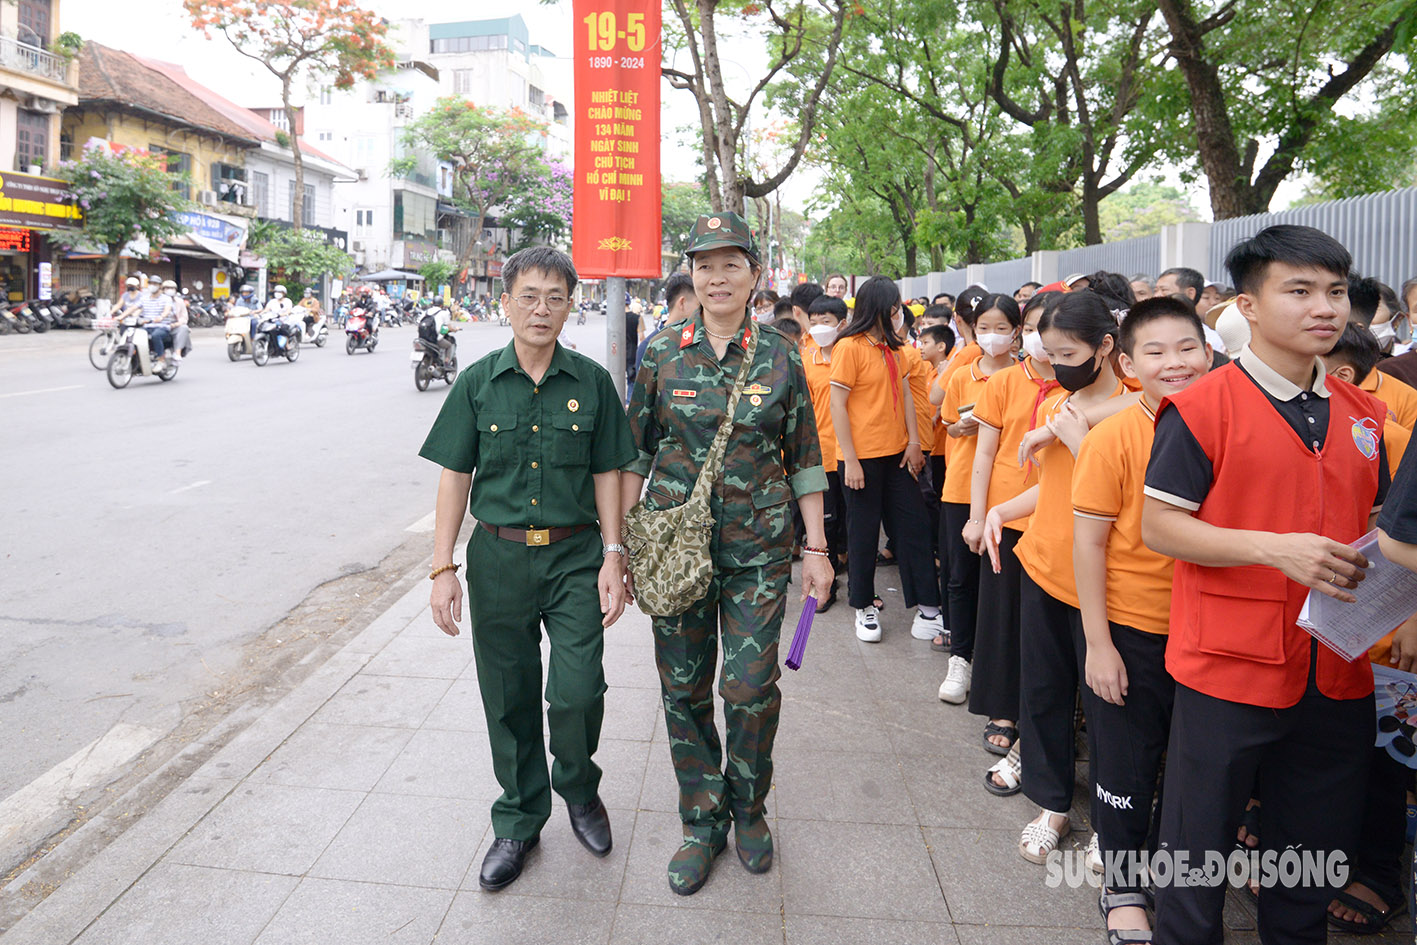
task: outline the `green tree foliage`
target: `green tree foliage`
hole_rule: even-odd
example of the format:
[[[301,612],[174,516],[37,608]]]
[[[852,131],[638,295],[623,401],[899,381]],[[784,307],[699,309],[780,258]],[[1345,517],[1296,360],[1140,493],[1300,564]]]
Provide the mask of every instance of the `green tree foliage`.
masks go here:
[[[173,218],[174,213],[192,209],[193,205],[174,188],[189,182],[167,171],[165,158],[134,149],[115,150],[105,142],[84,147],[77,159],[61,162],[53,171],[54,176],[66,182],[84,215],[79,239],[88,243],[104,245],[106,254],[101,279],[100,291],[111,298],[117,296],[117,274],[123,249],[129,241],[144,239],[154,248],[160,247],[163,242],[186,232],[187,228]]]
[[[458,270],[452,263],[435,260],[425,263],[418,271],[424,278],[424,290],[429,293],[436,293],[442,285],[451,285],[452,278]]]
[[[1104,241],[1111,242],[1151,235],[1160,232],[1163,226],[1202,220],[1201,216],[1182,191],[1172,186],[1145,182],[1134,184],[1128,188],[1110,195],[1102,201],[1099,210],[1100,225]]]
[[[313,229],[296,229],[258,221],[248,235],[248,248],[256,254],[266,258],[271,282],[284,284],[292,297],[298,298],[305,288],[317,288],[325,275],[340,278],[348,276],[354,269],[350,256],[344,251],[329,243],[323,234]]]
[[[438,99],[430,109],[404,128],[403,143],[408,150],[424,150],[453,165],[452,203],[472,218],[471,235],[456,264],[459,271],[468,267],[485,224],[495,208],[503,212],[514,205],[517,198],[544,186],[551,171],[543,159],[540,138],[546,131],[546,125],[518,109],[503,110],[492,106],[478,106],[458,95]],[[411,155],[395,160],[391,169],[394,174],[408,174],[416,165],[417,158]]]
[[[661,228],[663,248],[680,255],[686,246],[688,236],[699,216],[711,211],[707,192],[702,180],[695,182],[661,182],[662,200]]]

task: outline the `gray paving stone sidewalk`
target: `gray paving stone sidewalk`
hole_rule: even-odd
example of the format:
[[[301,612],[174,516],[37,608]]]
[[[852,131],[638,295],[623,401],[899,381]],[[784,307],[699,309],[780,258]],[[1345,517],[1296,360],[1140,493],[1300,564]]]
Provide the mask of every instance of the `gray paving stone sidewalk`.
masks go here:
[[[982,789],[983,770],[994,759],[980,748],[981,720],[935,699],[947,660],[910,635],[892,569],[880,570],[885,638],[878,646],[856,642],[845,603],[817,620],[802,671],[783,673],[785,699],[769,813],[777,845],[776,865],[764,876],[751,876],[727,853],[700,894],[683,899],[670,893],[664,869],[681,836],[647,618],[633,610],[607,633],[605,662],[609,686],[600,761],[615,834],[615,851],[598,861],[574,841],[560,800],[522,879],[504,892],[489,895],[477,887],[478,866],[491,839],[488,808],[496,795],[469,636],[447,639],[433,626],[422,582],[273,709],[265,713],[2,938],[4,945],[384,945],[733,943],[811,945],[914,943],[1094,945],[1105,940],[1092,888],[1048,888],[1044,871],[1016,854],[1017,833],[1034,812],[1024,797],[994,798]],[[1233,894],[1227,910],[1232,942],[1254,942],[1250,906]],[[1086,844],[1085,790],[1080,788],[1070,851]]]

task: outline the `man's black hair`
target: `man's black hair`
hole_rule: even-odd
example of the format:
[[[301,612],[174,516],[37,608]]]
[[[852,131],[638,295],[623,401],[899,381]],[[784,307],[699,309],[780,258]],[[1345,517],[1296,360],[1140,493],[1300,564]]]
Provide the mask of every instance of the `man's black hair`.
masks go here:
[[[694,296],[694,290],[692,277],[689,273],[675,272],[666,282],[664,288],[667,311],[672,311],[680,297],[686,294]]]
[[[1198,302],[1205,285],[1204,277],[1199,271],[1186,267],[1174,267],[1161,272],[1156,279],[1158,284],[1163,276],[1174,275],[1178,284],[1183,290],[1192,290],[1194,294],[1191,298],[1192,303]]]
[[[774,321],[786,318],[791,319],[793,315],[793,311],[794,307],[789,297],[780,298],[774,303],[773,316]]]
[[[932,340],[943,344],[947,350],[953,350],[956,340],[954,332],[947,324],[933,324],[921,329],[920,336],[921,341]]]
[[[1020,284],[1019,289],[1030,287],[1034,288],[1036,290],[1042,288],[1042,284],[1036,281],[1030,281],[1032,280]]]
[[[948,304],[952,309],[954,303],[956,300],[955,296],[948,293],[941,292],[936,294],[931,301],[935,304],[939,304],[939,299],[944,299],[948,300]]]
[[[1187,327],[1193,330],[1196,337],[1203,346],[1205,342],[1204,324],[1191,304],[1169,296],[1158,296],[1135,303],[1121,323],[1119,346],[1129,357],[1133,357],[1137,332],[1146,325],[1164,318],[1173,318],[1187,323]]]
[[[925,309],[921,316],[922,319],[937,319],[948,320],[952,314],[951,309],[943,305],[935,304],[929,304]]]
[[[1373,371],[1382,356],[1380,345],[1373,333],[1367,328],[1350,321],[1327,356],[1347,364],[1354,369],[1354,384],[1360,384]]]
[[[553,277],[559,276],[564,279],[568,294],[574,290],[578,282],[578,275],[569,255],[550,247],[531,247],[517,252],[504,262],[501,276],[506,292],[511,295],[520,276],[527,271],[536,270],[544,272]]]
[[[824,294],[823,286],[813,282],[807,282],[795,286],[789,296],[792,305],[801,309],[805,312],[809,310],[813,301]]]
[[[833,315],[840,321],[844,321],[849,316],[849,311],[844,301],[837,297],[821,294],[811,302],[807,310],[809,315],[825,313]]]
[[[1352,255],[1336,240],[1319,230],[1306,226],[1284,224],[1267,227],[1253,237],[1239,242],[1227,254],[1225,264],[1237,289],[1243,293],[1253,294],[1259,290],[1270,264],[1278,262],[1298,267],[1311,267],[1346,277],[1352,266]]]
[[[791,314],[790,299],[785,299],[780,301],[788,303],[788,314],[784,317],[777,317],[770,323],[772,327],[796,341],[800,341],[802,334],[801,326]]]
[[[1380,283],[1374,277],[1364,277],[1351,272],[1348,281],[1348,295],[1350,303],[1350,323],[1356,323],[1366,328],[1370,326],[1376,314],[1377,309],[1382,299]]]

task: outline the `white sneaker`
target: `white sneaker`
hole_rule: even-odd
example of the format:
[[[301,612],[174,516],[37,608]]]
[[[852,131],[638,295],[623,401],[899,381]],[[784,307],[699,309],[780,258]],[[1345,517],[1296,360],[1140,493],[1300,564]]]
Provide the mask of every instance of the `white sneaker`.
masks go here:
[[[944,633],[943,614],[938,614],[934,617],[925,617],[918,609],[912,623],[911,633],[912,637],[918,640],[928,640],[932,641],[935,637]]]
[[[1085,852],[1085,860],[1088,870],[1095,875],[1100,876],[1104,874],[1104,865],[1097,833],[1093,832]]]
[[[879,642],[882,635],[877,608],[873,606],[870,606],[856,610],[855,629],[857,638],[863,642]]]
[[[948,661],[947,675],[940,687],[938,695],[940,700],[952,704],[962,704],[967,698],[972,679],[972,664],[962,656],[952,655]]]

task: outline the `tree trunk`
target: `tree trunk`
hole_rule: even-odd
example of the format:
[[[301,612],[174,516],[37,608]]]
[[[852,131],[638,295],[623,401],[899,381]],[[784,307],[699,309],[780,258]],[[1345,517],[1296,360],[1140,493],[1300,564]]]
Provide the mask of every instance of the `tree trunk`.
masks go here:
[[[118,286],[118,272],[121,262],[121,254],[124,246],[122,242],[115,247],[109,247],[101,272],[99,292],[101,297],[117,299],[119,295]]]
[[[475,224],[472,228],[469,237],[457,263],[457,268],[460,272],[468,267],[474,254],[477,243],[480,238],[487,214],[484,209],[479,214]]]
[[[295,111],[291,103],[291,78],[288,72],[282,79],[282,104],[289,128],[289,137],[294,166],[294,191],[292,205],[292,225],[294,230],[298,232],[302,230],[304,223],[304,175],[303,160],[297,128]]]
[[[1102,243],[1102,237],[1100,229],[1100,213],[1099,209],[1100,201],[1097,184],[1093,174],[1090,170],[1083,173],[1082,182],[1082,192],[1081,208],[1083,213],[1084,229],[1084,245],[1090,246]]]

